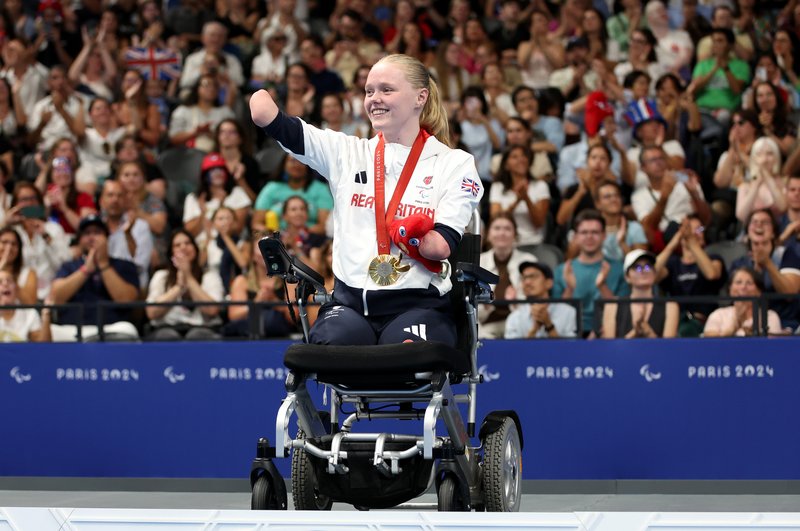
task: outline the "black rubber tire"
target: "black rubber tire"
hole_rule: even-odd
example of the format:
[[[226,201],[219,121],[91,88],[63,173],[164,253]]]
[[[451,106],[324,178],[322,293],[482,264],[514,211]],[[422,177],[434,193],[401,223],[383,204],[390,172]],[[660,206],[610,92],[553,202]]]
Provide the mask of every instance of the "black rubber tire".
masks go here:
[[[519,435],[516,424],[512,418],[506,417],[501,427],[496,431],[488,435],[484,440],[483,485],[485,508],[487,512],[519,512],[521,492],[522,464],[522,455]]]
[[[266,474],[259,477],[253,485],[251,499],[251,510],[268,510],[277,508],[273,499],[274,495],[273,488]]]
[[[438,511],[443,512],[457,512],[466,510],[466,504],[464,504],[456,479],[451,475],[447,475],[439,485],[437,493],[437,499]]]
[[[322,495],[317,491],[317,483],[312,464],[304,450],[296,448],[292,450],[291,463],[291,485],[294,507],[297,510],[330,511],[334,502],[330,497]],[[305,437],[303,430],[298,430],[297,439],[301,439]]]

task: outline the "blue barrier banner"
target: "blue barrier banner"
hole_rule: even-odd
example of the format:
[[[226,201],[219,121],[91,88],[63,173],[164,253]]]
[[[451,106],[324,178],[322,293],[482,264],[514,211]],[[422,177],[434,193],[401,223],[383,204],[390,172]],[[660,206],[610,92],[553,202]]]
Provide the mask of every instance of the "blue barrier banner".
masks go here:
[[[566,341],[487,341],[480,350],[479,364],[486,383],[478,387],[479,420],[491,410],[515,409],[524,427],[524,479],[713,479],[800,480],[800,426],[795,409],[800,403],[800,342],[797,338],[751,339]],[[0,350],[0,413],[2,417],[0,476],[246,478],[259,436],[274,440],[275,415],[285,393],[282,357],[289,341],[256,342],[109,344],[4,344]],[[400,422],[389,425],[393,431],[420,434],[416,423]],[[323,386],[309,386],[321,408]],[[288,459],[278,460],[280,470],[288,476]]]

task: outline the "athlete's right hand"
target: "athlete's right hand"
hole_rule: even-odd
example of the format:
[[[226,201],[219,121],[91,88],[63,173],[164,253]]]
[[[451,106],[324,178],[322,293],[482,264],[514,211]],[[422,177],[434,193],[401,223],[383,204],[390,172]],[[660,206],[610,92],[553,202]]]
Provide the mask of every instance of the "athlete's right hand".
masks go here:
[[[252,120],[258,127],[264,127],[268,125],[277,117],[279,110],[271,95],[268,91],[261,89],[252,95],[249,102]]]

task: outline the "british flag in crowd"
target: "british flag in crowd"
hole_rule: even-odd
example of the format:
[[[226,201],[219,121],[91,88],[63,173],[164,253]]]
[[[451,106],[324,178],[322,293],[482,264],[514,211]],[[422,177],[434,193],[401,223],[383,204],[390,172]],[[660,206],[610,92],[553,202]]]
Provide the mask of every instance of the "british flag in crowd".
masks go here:
[[[150,48],[136,47],[131,47],[126,51],[125,56],[126,63],[128,67],[140,71],[145,79],[156,79],[169,81],[180,77],[181,71],[181,62],[177,53],[168,49],[149,47]]]
[[[462,191],[471,193],[472,197],[477,197],[480,191],[480,183],[473,179],[466,177],[462,179],[461,188]]]

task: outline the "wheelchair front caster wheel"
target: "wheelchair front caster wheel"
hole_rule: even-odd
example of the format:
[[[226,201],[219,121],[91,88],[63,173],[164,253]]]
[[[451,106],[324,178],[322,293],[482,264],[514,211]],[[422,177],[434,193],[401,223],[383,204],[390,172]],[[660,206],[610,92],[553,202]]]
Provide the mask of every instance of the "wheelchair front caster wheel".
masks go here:
[[[280,509],[278,502],[275,498],[276,494],[274,489],[267,476],[262,474],[256,481],[253,486],[251,498],[251,510],[275,510]]]
[[[467,511],[467,505],[462,498],[461,492],[455,478],[449,475],[443,479],[439,485],[437,494],[438,500],[438,511],[444,512]]]
[[[514,420],[507,416],[498,430],[486,436],[484,443],[483,483],[486,511],[493,512],[514,512],[519,511],[521,493],[522,465],[522,455],[519,434]]]

